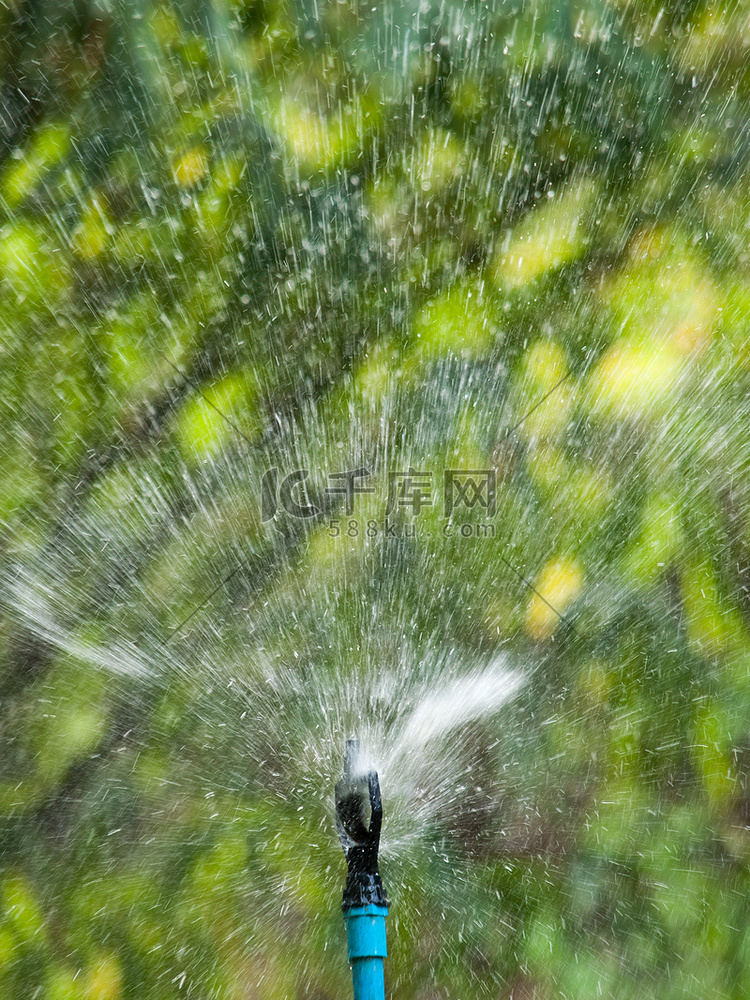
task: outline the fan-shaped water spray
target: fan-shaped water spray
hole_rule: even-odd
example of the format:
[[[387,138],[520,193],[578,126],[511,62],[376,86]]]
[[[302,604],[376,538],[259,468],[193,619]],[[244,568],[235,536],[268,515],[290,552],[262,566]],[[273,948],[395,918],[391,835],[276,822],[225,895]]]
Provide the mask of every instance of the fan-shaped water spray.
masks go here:
[[[750,617],[748,283],[748,11],[743,3],[550,2],[227,0],[20,1],[0,6],[0,995],[24,1000],[278,1000],[348,996],[335,799],[344,739],[358,737],[362,769],[379,774],[385,804],[379,858],[391,905],[385,992],[402,1000],[487,997],[737,997],[749,993],[747,912]]]

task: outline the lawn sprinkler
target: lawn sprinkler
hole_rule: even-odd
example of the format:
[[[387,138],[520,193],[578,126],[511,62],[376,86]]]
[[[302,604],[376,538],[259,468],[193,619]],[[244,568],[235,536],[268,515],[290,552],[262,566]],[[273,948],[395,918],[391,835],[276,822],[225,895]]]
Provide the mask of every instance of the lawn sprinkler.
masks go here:
[[[384,1000],[384,982],[383,959],[387,956],[385,922],[388,911],[388,902],[378,870],[378,855],[382,816],[382,805],[377,772],[362,770],[359,759],[359,740],[346,740],[343,776],[335,787],[337,829],[347,862],[348,872],[344,891],[342,908],[346,925],[348,957],[352,970],[354,1000]]]

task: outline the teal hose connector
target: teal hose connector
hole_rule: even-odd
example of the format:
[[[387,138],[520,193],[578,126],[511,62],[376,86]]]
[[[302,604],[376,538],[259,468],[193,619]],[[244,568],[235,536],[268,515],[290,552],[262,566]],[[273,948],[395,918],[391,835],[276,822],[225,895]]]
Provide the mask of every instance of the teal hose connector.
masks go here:
[[[385,919],[389,910],[384,906],[369,905],[362,907],[354,907],[344,912],[347,935],[348,959],[352,969],[353,988],[354,1000],[383,1000],[385,993],[383,960],[387,955]]]
[[[347,862],[348,871],[342,906],[346,926],[348,957],[352,970],[354,1000],[385,1000],[383,960],[387,955],[385,921],[389,905],[378,870],[378,855],[382,813],[382,806],[378,776],[375,771],[362,772],[359,768],[359,745],[357,740],[347,740],[344,773],[335,790],[337,828]]]

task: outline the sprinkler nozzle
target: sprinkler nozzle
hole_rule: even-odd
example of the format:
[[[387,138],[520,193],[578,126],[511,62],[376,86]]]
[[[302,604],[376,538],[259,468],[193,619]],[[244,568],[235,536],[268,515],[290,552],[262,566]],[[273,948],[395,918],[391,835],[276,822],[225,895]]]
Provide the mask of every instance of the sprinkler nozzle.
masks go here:
[[[335,786],[335,798],[337,829],[347,863],[348,871],[342,908],[346,910],[356,907],[369,905],[388,906],[388,902],[378,870],[378,856],[382,816],[382,804],[378,776],[375,770],[364,771],[360,769],[358,739],[346,740],[343,777]]]

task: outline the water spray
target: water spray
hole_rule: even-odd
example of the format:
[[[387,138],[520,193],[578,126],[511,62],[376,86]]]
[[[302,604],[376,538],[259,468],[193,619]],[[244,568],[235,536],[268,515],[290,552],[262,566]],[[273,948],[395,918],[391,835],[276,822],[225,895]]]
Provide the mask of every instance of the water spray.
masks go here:
[[[385,922],[388,911],[388,902],[378,870],[378,855],[382,817],[382,804],[377,771],[362,769],[359,756],[359,740],[346,740],[343,777],[335,786],[335,802],[338,834],[346,857],[348,872],[344,891],[342,908],[346,925],[348,957],[352,970],[354,1000],[384,1000],[384,982],[383,959],[387,956]]]

